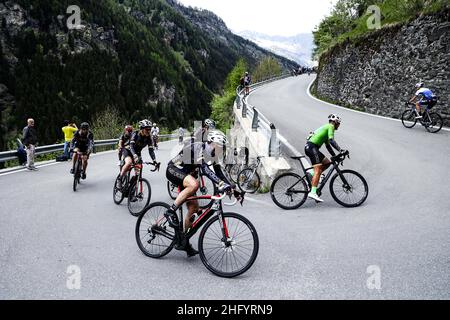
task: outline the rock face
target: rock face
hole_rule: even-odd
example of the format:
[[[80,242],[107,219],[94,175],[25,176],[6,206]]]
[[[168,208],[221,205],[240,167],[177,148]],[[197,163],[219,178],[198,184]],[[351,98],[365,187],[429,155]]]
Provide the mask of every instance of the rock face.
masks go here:
[[[313,89],[318,96],[336,103],[375,114],[399,118],[405,107],[405,103],[412,95],[414,91],[414,85],[421,80],[440,97],[436,110],[444,117],[446,126],[450,124],[450,10],[438,14],[422,16],[406,24],[388,26],[374,32],[354,43],[345,43],[335,47],[321,57],[317,80]]]

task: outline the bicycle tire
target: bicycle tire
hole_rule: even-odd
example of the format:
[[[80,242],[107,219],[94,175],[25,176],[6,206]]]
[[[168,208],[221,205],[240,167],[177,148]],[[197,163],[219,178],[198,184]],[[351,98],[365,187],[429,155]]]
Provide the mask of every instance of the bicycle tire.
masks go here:
[[[147,179],[142,179],[140,180],[148,189],[148,195],[146,199],[142,199],[142,205],[135,210],[135,209],[131,207],[137,202],[135,201],[134,201],[136,197],[135,193],[136,191],[135,184],[136,184],[135,180],[130,183],[129,190],[128,199],[127,203],[128,209],[131,215],[137,217],[142,213],[149,204],[151,199],[151,186]]]
[[[255,171],[253,175],[253,173],[254,169],[248,168],[241,171],[238,176],[238,186],[240,190],[247,193],[252,194],[256,193],[259,190],[261,182],[260,178],[257,172]]]
[[[361,206],[366,200],[368,196],[369,190],[368,185],[365,179],[362,175],[355,171],[351,170],[343,170],[339,173],[336,173],[332,178],[330,182],[330,192],[333,198],[336,202],[344,207],[349,208],[353,208]],[[353,175],[354,176],[358,177],[364,187],[364,191],[361,198],[357,201],[353,203],[346,202],[340,198],[337,193],[338,187],[335,183],[340,176],[347,174],[346,179],[350,186],[347,186],[342,185],[343,191],[344,193],[349,194],[350,190],[348,190],[348,187],[353,188],[352,181],[349,177]],[[353,190],[350,191],[353,193]]]
[[[431,121],[431,125],[426,126],[426,130],[430,132],[431,133],[437,133],[442,130],[443,125],[443,121],[442,117],[438,113],[432,112],[433,113],[429,113],[429,116]]]
[[[160,202],[149,204],[142,213],[137,220],[135,230],[135,236],[139,249],[147,256],[156,259],[162,258],[173,250],[175,243],[175,230],[167,225],[165,225],[167,221],[163,214],[171,207],[168,204]],[[158,237],[153,234],[152,228],[156,227],[161,226],[161,230],[170,234],[174,237],[173,239],[159,234],[162,240],[167,239],[167,245],[161,245],[161,241],[155,244],[156,250],[160,249],[162,250],[153,252],[149,251],[144,242],[145,242],[149,245]],[[145,218],[149,219],[148,225],[144,226]],[[152,239],[148,241],[144,240],[147,236]]]
[[[167,187],[169,195],[172,200],[176,200],[177,197],[179,193],[178,192],[178,186],[174,185],[172,182],[168,181],[167,182]]]
[[[249,270],[256,260],[259,250],[259,240],[257,232],[252,223],[245,217],[236,213],[222,213],[223,219],[228,220],[227,224],[230,238],[235,242],[230,248],[225,248],[223,241],[222,233],[219,222],[219,216],[216,216],[208,221],[202,230],[199,236],[198,245],[200,257],[203,263],[208,270],[219,277],[228,278],[234,278],[244,273]],[[230,271],[218,269],[213,264],[212,258],[216,259],[216,253],[210,258],[207,253],[208,248],[206,240],[215,240],[209,236],[215,236],[220,238],[214,239],[222,243],[223,248],[219,247],[213,247],[210,249],[217,253],[217,248],[222,251],[227,255],[226,262],[233,255],[235,259],[236,257],[237,248],[243,244],[253,240],[251,254],[248,254],[249,258],[242,267]],[[244,231],[241,225],[235,228],[233,234],[233,225],[237,225],[239,223],[230,223],[230,219],[239,220],[248,228],[251,237],[247,240],[237,240],[237,236],[241,235]],[[211,235],[208,232],[215,223],[216,229],[212,231]],[[219,232],[216,231],[218,226]],[[223,261],[223,255],[222,259],[218,262]]]
[[[276,178],[271,185],[270,192],[271,197],[274,203],[279,207],[285,210],[293,210],[297,209],[303,205],[306,201],[309,190],[308,185],[303,178],[299,175],[294,173],[285,173]],[[298,201],[294,201],[294,196],[288,194],[290,188],[299,184],[301,184],[302,189],[297,190],[301,193],[295,193],[298,195],[302,195],[304,196],[298,197]],[[283,193],[286,197],[286,201],[290,199],[290,204],[282,201]],[[293,181],[289,181],[290,178]],[[277,190],[280,189],[280,191]]]
[[[406,128],[410,129],[414,127],[417,123],[416,115],[415,114],[412,110],[409,109],[404,111],[401,118],[403,126]],[[408,122],[412,122],[414,124],[410,125],[408,124]]]
[[[120,178],[121,180],[120,174],[119,174],[115,181],[113,189],[113,200],[115,204],[120,205],[123,201],[125,197],[125,196],[121,189],[120,191],[117,187],[117,183]],[[120,197],[117,197],[115,196],[119,194],[120,192]]]
[[[80,182],[80,170],[81,170],[80,166],[80,162],[78,161],[76,166],[75,167],[75,171],[73,177],[74,177],[73,184],[73,191],[75,192],[77,191],[77,187]]]

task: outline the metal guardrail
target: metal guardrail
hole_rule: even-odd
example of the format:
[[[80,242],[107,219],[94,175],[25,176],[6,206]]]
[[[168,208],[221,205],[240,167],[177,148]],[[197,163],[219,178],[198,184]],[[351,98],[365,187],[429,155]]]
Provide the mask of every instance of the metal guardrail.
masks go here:
[[[53,145],[49,145],[37,147],[35,155],[40,155],[47,154],[55,152],[64,151],[64,144],[55,144]],[[0,152],[0,163],[8,161],[17,159],[17,150],[8,151]],[[99,147],[108,146],[112,146],[118,144],[119,139],[110,139],[108,140],[98,140],[94,142],[94,148]],[[179,136],[175,134],[171,134],[169,135],[159,135],[160,140],[169,139],[173,139]]]

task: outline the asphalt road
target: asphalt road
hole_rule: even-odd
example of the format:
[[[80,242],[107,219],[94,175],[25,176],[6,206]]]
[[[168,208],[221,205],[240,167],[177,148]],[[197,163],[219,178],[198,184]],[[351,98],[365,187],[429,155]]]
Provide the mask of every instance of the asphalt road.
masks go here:
[[[228,208],[248,217],[256,227],[260,240],[260,250],[256,262],[248,272],[235,279],[219,279],[205,268],[198,257],[187,259],[184,253],[175,251],[159,261],[147,258],[139,251],[134,238],[135,218],[128,213],[126,205],[116,206],[112,200],[112,187],[117,171],[115,153],[99,154],[91,159],[87,179],[74,194],[68,163],[44,167],[38,172],[21,172],[0,176],[0,299],[212,299],[216,300],[279,299],[437,299],[450,298],[450,203],[446,183],[450,177],[447,165],[450,153],[449,132],[431,136],[421,128],[406,130],[400,123],[339,110],[344,121],[337,135],[338,141],[352,152],[352,159],[344,165],[360,171],[369,182],[370,194],[365,206],[355,209],[342,208],[325,192],[323,205],[308,202],[299,210],[286,212],[275,206],[268,195],[251,196],[242,207]],[[305,93],[309,77],[297,77],[270,84],[252,94],[250,102],[260,107],[261,111],[281,129],[281,133],[298,149],[302,150],[307,133],[326,122],[326,117],[334,108],[310,99]],[[169,201],[166,189],[165,168],[159,173],[144,172],[152,186],[152,201]],[[81,288],[73,290],[67,288],[68,266],[76,265],[81,272]],[[372,275],[367,272],[369,266],[378,266],[380,273],[380,289],[368,289],[367,282]],[[168,161],[177,143],[162,143],[157,155],[164,164]]]

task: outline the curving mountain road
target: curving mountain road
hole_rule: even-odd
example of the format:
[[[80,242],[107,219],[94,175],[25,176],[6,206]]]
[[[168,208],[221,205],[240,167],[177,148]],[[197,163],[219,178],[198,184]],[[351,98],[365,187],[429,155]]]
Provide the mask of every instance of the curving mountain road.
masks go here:
[[[421,128],[406,130],[400,123],[346,111],[338,110],[344,121],[337,135],[338,142],[352,151],[352,159],[345,166],[359,171],[368,179],[370,190],[369,198],[363,207],[349,210],[338,206],[326,191],[324,195],[326,202],[320,205],[310,202],[297,211],[284,211],[275,206],[268,195],[251,196],[242,207],[228,208],[248,217],[256,227],[260,240],[260,252],[254,265],[247,273],[235,279],[221,279],[209,273],[198,258],[186,259],[185,254],[175,251],[159,261],[147,258],[139,251],[134,238],[135,217],[130,216],[125,206],[116,206],[112,200],[112,187],[117,171],[115,153],[98,154],[91,159],[87,181],[81,185],[77,194],[72,191],[68,164],[61,163],[41,168],[40,172],[17,172],[0,177],[0,299],[214,299],[218,300],[277,299],[419,299],[450,299],[450,203],[446,183],[450,177],[447,164],[450,155],[449,132],[431,136]],[[251,94],[250,101],[280,128],[281,133],[301,152],[308,132],[323,124],[334,108],[311,99],[304,93],[311,79],[306,76],[288,79],[267,85]],[[164,168],[159,174],[144,173],[151,182],[153,193],[152,201],[168,201]],[[81,290],[69,290],[66,285],[69,275],[66,268],[77,265],[81,272]],[[381,290],[370,290],[367,285],[369,266],[378,266],[380,273]],[[176,151],[176,143],[162,143],[157,156],[165,164],[172,153]]]

